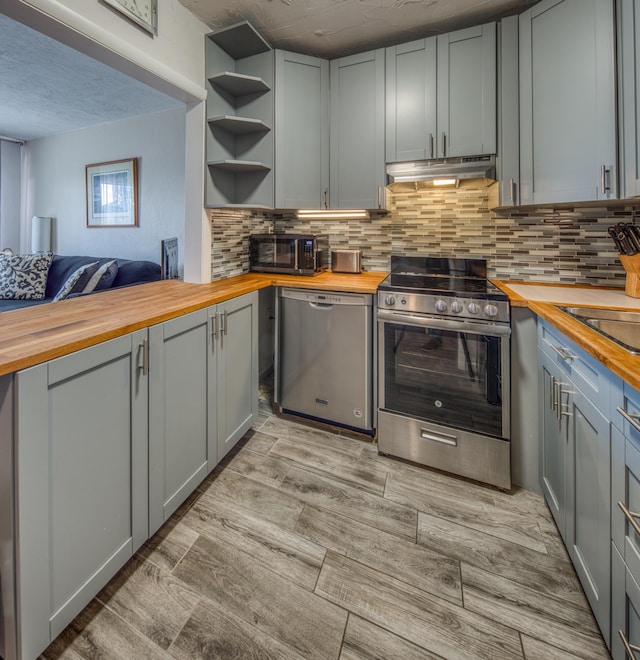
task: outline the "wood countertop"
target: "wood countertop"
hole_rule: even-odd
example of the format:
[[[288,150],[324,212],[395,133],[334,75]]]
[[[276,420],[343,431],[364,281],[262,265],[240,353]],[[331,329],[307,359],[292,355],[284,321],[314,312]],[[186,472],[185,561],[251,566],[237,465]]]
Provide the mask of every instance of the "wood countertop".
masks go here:
[[[326,272],[313,277],[293,276],[250,273],[207,284],[192,284],[174,280],[166,280],[106,291],[77,298],[0,313],[0,376],[8,374],[189,313],[272,285],[362,293],[374,293],[386,273],[337,274]]]
[[[633,355],[614,342],[609,340],[568,314],[559,309],[557,305],[619,309],[631,311],[640,311],[640,299],[626,296],[623,289],[600,287],[584,287],[572,285],[532,284],[522,282],[500,281],[492,281],[509,295],[512,306],[527,306],[536,314],[565,334],[570,339],[633,387],[640,391],[640,355]]]

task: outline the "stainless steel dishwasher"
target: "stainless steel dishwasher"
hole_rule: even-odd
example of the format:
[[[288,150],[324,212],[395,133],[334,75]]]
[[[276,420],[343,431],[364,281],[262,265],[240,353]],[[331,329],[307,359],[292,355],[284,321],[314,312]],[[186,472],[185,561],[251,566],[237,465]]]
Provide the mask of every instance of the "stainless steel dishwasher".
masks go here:
[[[280,288],[278,298],[276,337],[275,401],[282,410],[342,425],[369,433],[373,432],[373,296],[369,294],[342,293],[327,291]]]

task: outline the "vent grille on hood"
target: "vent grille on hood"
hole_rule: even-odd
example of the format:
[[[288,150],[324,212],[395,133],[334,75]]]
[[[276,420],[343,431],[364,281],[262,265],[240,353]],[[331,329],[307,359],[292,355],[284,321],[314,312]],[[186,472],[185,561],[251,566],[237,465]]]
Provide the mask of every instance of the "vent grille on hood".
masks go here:
[[[439,179],[496,179],[495,155],[485,156],[477,156],[394,163],[388,164],[386,170],[390,183],[415,182],[421,181],[432,182]]]

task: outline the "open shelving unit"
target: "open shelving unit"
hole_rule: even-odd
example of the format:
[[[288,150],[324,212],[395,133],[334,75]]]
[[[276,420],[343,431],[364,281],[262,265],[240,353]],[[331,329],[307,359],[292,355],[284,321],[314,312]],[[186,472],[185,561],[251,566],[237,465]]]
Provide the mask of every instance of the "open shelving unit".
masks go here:
[[[205,48],[207,87],[207,117],[205,207],[274,208],[274,137],[272,129],[274,122],[274,51],[249,23],[243,22],[207,35]]]

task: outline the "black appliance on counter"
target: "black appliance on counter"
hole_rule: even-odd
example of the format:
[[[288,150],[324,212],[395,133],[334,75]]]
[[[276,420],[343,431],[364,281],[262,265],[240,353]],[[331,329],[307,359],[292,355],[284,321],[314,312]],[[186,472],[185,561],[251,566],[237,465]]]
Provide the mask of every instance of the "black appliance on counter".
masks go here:
[[[510,452],[510,317],[508,296],[486,279],[486,260],[392,255],[391,272],[378,289],[378,342],[379,378],[378,451],[507,489],[511,489]]]
[[[276,273],[299,275],[314,275],[326,270],[328,259],[328,243],[327,239],[313,235],[274,233],[250,235],[249,240],[250,264],[250,270],[255,272]]]

